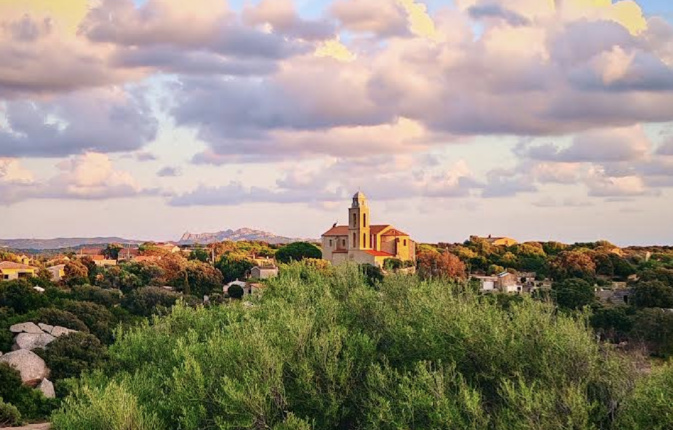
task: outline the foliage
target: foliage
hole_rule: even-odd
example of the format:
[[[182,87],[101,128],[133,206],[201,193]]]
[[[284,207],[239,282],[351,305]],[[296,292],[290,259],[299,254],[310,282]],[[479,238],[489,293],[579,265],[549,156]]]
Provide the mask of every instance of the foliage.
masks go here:
[[[19,411],[16,407],[11,404],[5,403],[0,396],[0,427],[11,426],[16,426],[22,423],[21,419],[21,415]]]
[[[86,285],[84,286],[75,286],[71,288],[71,297],[76,300],[81,301],[88,301],[107,307],[112,307],[119,304],[121,301],[121,293],[117,290],[111,290],[93,286]]]
[[[123,298],[123,307],[133,314],[147,317],[155,315],[167,314],[172,306],[179,300],[180,294],[157,287],[145,287],[135,290]]]
[[[18,313],[24,313],[38,309],[46,305],[47,301],[45,296],[34,289],[30,282],[23,280],[14,280],[12,281],[0,282],[0,307],[6,307],[11,309]]]
[[[634,339],[639,339],[648,343],[651,351],[656,354],[662,356],[667,356],[673,353],[673,312],[657,308],[647,308],[637,312],[633,321],[633,326],[631,334]]]
[[[88,268],[81,262],[76,260],[72,260],[65,264],[63,282],[67,285],[71,286],[76,285],[82,285],[90,283],[88,278],[89,272]]]
[[[282,263],[289,263],[293,261],[300,261],[307,258],[319,259],[322,258],[322,253],[320,249],[311,243],[305,242],[295,242],[286,245],[277,250],[275,254],[276,260]]]
[[[59,326],[78,331],[88,332],[89,330],[86,324],[80,320],[77,316],[70,312],[54,308],[42,308],[36,312],[35,321],[55,326]]]
[[[96,337],[90,334],[78,332],[68,334],[60,337],[50,343],[44,352],[43,357],[50,370],[50,377],[54,381],[72,377],[79,377],[82,372],[86,370],[94,369],[101,366],[106,356],[106,349]]]
[[[103,342],[108,344],[112,342],[112,334],[117,322],[114,316],[106,307],[90,302],[84,302],[68,300],[62,304],[62,309],[73,314],[87,326],[90,332]]]
[[[197,260],[193,260],[186,263],[182,272],[176,281],[173,285],[182,291],[186,294],[191,294],[198,297],[202,297],[222,288],[223,281],[223,277],[221,272],[209,264]]]
[[[637,284],[634,289],[633,302],[635,306],[643,308],[673,308],[673,286],[666,285],[664,282],[657,280],[653,280],[649,281],[642,281]]]
[[[223,283],[228,283],[238,279],[245,279],[247,275],[254,266],[254,263],[247,257],[239,254],[227,253],[220,258],[216,264],[216,268],[223,274]]]
[[[359,265],[365,278],[369,286],[374,286],[383,281],[384,277],[383,271],[379,267],[369,264]]]
[[[558,282],[552,283],[552,294],[559,307],[567,309],[580,309],[591,304],[595,301],[595,294],[594,287],[589,283],[582,279],[573,278]]]
[[[23,384],[19,372],[7,363],[0,363],[0,398],[3,402],[8,403],[17,408],[21,416],[27,419],[38,419],[48,415],[51,411],[55,403],[53,400],[45,398],[40,391]]]
[[[445,251],[441,252],[437,251],[422,251],[417,254],[417,265],[418,275],[423,279],[438,279],[442,278],[451,279],[466,279],[466,268],[463,262],[452,253]]]
[[[525,298],[508,304],[508,308],[445,280],[420,281],[416,276],[389,276],[373,290],[359,269],[351,265],[340,266],[328,276],[301,263],[286,266],[278,278],[270,280],[264,294],[248,305],[235,301],[219,306],[190,308],[176,305],[169,316],[120,332],[118,340],[110,349],[109,372],[86,376],[78,390],[53,418],[55,429],[106,428],[198,429],[203,428],[335,429],[344,428],[401,429],[426,428],[561,429],[608,428],[628,393],[634,370],[621,357],[596,343],[592,331],[586,327],[586,314],[557,313],[552,305]]]
[[[106,258],[114,260],[117,260],[119,256],[119,252],[123,249],[123,246],[119,244],[108,244],[104,250],[103,249],[103,254]]]
[[[210,259],[210,254],[207,249],[201,248],[196,248],[191,251],[189,256],[189,260],[197,260],[205,263],[209,261]]]
[[[241,299],[244,295],[245,294],[244,289],[240,285],[234,284],[230,286],[229,286],[227,290],[227,293],[230,298],[237,299]]]
[[[634,392],[628,398],[623,407],[615,427],[622,430],[669,430],[673,421],[673,403],[671,399],[673,395],[673,364],[669,364],[654,370],[652,374],[637,382]]]
[[[596,274],[596,265],[588,252],[583,252],[580,250],[573,250],[562,252],[550,262],[550,269],[552,277],[556,280],[560,281],[572,278],[577,278],[587,280],[593,280]]]

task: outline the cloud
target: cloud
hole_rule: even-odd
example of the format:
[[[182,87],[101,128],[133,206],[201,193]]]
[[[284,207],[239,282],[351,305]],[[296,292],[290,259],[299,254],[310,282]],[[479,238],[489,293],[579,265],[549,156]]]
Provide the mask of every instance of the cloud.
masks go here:
[[[519,154],[541,161],[551,161],[568,163],[591,162],[614,162],[635,161],[643,158],[650,152],[652,145],[649,139],[645,134],[641,126],[633,126],[635,127],[595,130],[576,135],[569,147],[563,148],[553,144],[546,144],[517,149]]]
[[[45,101],[30,101],[26,100],[6,101],[4,109],[0,109],[0,116],[6,117],[7,127],[0,129],[0,156],[61,157],[86,151],[107,152],[130,151],[139,149],[156,137],[158,124],[151,110],[142,96],[138,96],[134,92],[111,88],[76,92]]]
[[[536,192],[538,189],[523,172],[518,171],[515,169],[504,169],[499,168],[491,170],[487,174],[487,182],[482,194],[483,198],[496,198],[511,197],[521,193]]]
[[[638,176],[628,176],[616,177],[608,176],[602,168],[593,168],[585,182],[589,189],[589,195],[595,197],[626,197],[641,196],[651,194],[642,178]]]
[[[399,3],[388,0],[336,0],[330,7],[330,11],[333,16],[337,18],[342,28],[354,32],[359,32],[370,33],[378,37],[399,36],[409,34],[407,27],[407,21],[404,10]]]
[[[181,176],[182,173],[180,168],[176,167],[169,166],[165,166],[157,172],[157,176],[162,177],[176,177]]]
[[[527,18],[515,12],[509,10],[500,5],[494,4],[485,4],[483,5],[476,5],[469,8],[468,12],[471,18],[478,20],[485,18],[500,19],[504,20],[508,24],[512,26],[518,26],[527,25],[531,22]]]
[[[670,136],[658,147],[657,152],[658,155],[671,156],[673,156],[673,136]]]
[[[330,21],[324,20],[315,21],[302,19],[296,11],[293,0],[264,0],[253,6],[245,6],[243,12],[243,19],[247,22],[254,25],[268,25],[271,31],[286,36],[309,40],[321,40],[333,38],[335,30],[333,25]]]

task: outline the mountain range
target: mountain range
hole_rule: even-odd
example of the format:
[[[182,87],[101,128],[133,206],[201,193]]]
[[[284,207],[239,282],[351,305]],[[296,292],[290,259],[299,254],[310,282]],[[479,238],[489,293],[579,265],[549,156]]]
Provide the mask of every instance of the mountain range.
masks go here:
[[[0,239],[0,248],[6,248],[18,250],[32,250],[39,251],[81,247],[81,246],[104,245],[109,243],[132,244],[140,244],[146,241],[140,240],[127,239],[116,237],[95,237],[93,238],[66,238],[44,239]],[[187,232],[183,234],[178,243],[179,245],[204,244],[223,241],[262,241],[274,244],[282,244],[289,243],[301,240],[301,239],[280,236],[264,231],[247,228],[242,228],[235,230],[230,229],[214,233],[204,233],[196,234]]]

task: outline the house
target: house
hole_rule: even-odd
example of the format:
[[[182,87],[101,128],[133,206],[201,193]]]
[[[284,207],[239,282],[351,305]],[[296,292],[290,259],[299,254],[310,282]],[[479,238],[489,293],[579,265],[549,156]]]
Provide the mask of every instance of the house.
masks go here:
[[[82,257],[88,256],[89,257],[100,256],[104,255],[104,248],[81,248],[77,253],[76,255],[81,258]]]
[[[155,247],[162,250],[172,253],[177,253],[181,251],[180,247],[173,243],[167,242],[169,243],[158,243],[154,244]]]
[[[4,262],[0,262],[0,280],[6,281],[19,279],[23,279],[35,276],[38,269],[34,267],[24,264],[6,261],[2,261]]]
[[[357,192],[353,197],[351,206],[348,211],[349,225],[340,225],[336,224],[322,235],[322,257],[335,265],[350,261],[362,264],[369,264],[381,267],[386,259],[395,258],[405,261],[415,261],[416,255],[415,243],[409,235],[388,224],[378,225],[371,225],[369,209],[365,195],[361,192]]]
[[[519,243],[514,239],[507,237],[494,237],[490,235],[488,237],[470,236],[469,240],[473,242],[480,240],[483,240],[492,245],[497,246],[511,246]]]
[[[18,257],[19,261],[19,263],[26,265],[30,265],[31,261],[32,263],[32,258],[29,257],[24,254],[22,254],[22,255]]]
[[[523,291],[523,287],[519,275],[505,271],[493,276],[473,275],[471,278],[479,282],[480,286],[480,291],[487,292],[492,292],[497,291],[505,293],[520,293]]]
[[[274,266],[256,266],[251,269],[251,279],[265,279],[272,278],[278,276],[279,271],[278,267]]]
[[[479,282],[480,287],[480,291],[489,292],[495,291],[496,289],[498,278],[495,276],[473,275],[471,278]]]
[[[65,264],[61,264],[53,266],[47,268],[47,269],[51,274],[51,280],[55,282],[62,280],[65,275]]]
[[[129,261],[133,260],[140,255],[140,251],[139,248],[124,248],[120,250],[119,251],[117,261],[120,262],[125,261]]]
[[[115,266],[117,265],[117,260],[109,259],[102,255],[94,255],[90,257],[98,267],[102,267]]]

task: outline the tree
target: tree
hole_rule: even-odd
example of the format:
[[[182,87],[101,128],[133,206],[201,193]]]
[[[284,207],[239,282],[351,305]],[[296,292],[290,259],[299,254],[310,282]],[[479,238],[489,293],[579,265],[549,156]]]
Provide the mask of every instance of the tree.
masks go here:
[[[569,309],[578,309],[591,304],[595,301],[595,294],[594,287],[583,279],[572,278],[552,284],[552,293],[559,307]]]
[[[62,308],[67,311],[73,314],[85,324],[89,328],[90,332],[103,342],[107,344],[112,343],[112,334],[117,322],[113,314],[106,307],[90,302],[84,302],[68,300],[63,303]]]
[[[63,280],[65,284],[70,286],[77,285],[83,285],[89,283],[88,274],[89,273],[87,267],[79,261],[73,260],[67,263],[64,268],[65,276],[64,274]]]
[[[633,302],[635,306],[642,308],[673,308],[673,288],[660,281],[655,280],[651,281],[642,281],[637,284],[634,289]]]
[[[560,281],[571,278],[578,278],[588,280],[594,280],[596,272],[596,266],[590,255],[586,252],[576,251],[564,251],[551,261],[550,266],[552,276],[555,280]]]
[[[369,264],[361,264],[360,268],[367,282],[370,286],[374,286],[382,281],[384,277],[383,273],[380,267]]]
[[[227,290],[227,294],[228,294],[230,298],[240,300],[244,295],[244,289],[240,285],[234,284],[230,286],[229,286]]]
[[[93,259],[88,256],[80,258],[80,262],[87,268],[87,283],[91,285],[95,285],[98,272],[98,267]]]
[[[237,279],[245,279],[254,265],[253,261],[239,254],[230,253],[226,253],[217,261],[216,268],[222,273],[224,282],[228,283]]]
[[[105,346],[93,335],[86,333],[77,332],[65,335],[58,338],[49,344],[48,348],[42,353],[44,359],[50,371],[50,377],[56,381],[67,378],[75,377],[79,377],[83,371],[93,369],[100,367],[105,360],[107,352]]]
[[[207,249],[201,248],[197,248],[192,250],[189,256],[189,260],[197,260],[205,263],[209,261],[210,259],[210,254]]]
[[[447,251],[440,252],[438,251],[423,251],[417,254],[417,263],[418,275],[423,279],[439,278],[458,279],[466,279],[466,268],[464,263],[455,255]]]
[[[75,315],[72,313],[64,310],[53,308],[43,308],[36,311],[35,321],[55,326],[59,326],[78,331],[88,332],[89,330],[86,324]]]
[[[123,307],[133,314],[136,315],[147,317],[157,314],[168,314],[171,308],[180,298],[180,294],[157,287],[144,287],[135,290],[124,297],[122,304]]]
[[[186,264],[183,272],[184,278],[183,282],[178,281],[175,286],[182,289],[187,294],[191,294],[198,297],[202,297],[211,293],[216,290],[222,291],[223,279],[222,273],[212,266],[197,260],[192,260]]]
[[[322,258],[322,253],[320,249],[311,243],[305,242],[295,242],[284,246],[277,250],[275,256],[277,261],[284,263],[289,263],[292,261],[300,261],[306,258],[311,258],[318,259]]]
[[[647,343],[651,352],[662,357],[667,357],[673,354],[673,313],[659,308],[648,308],[639,310],[636,314],[634,318],[631,336]]]
[[[5,282],[0,282],[0,307],[7,307],[12,309],[18,314],[24,313],[41,308],[46,305],[47,299],[45,295],[38,292],[34,289],[30,282],[23,279]]]
[[[119,256],[119,252],[123,249],[123,246],[115,243],[116,244],[108,244],[104,250],[103,249],[103,254],[106,258],[114,260],[117,260]]]

